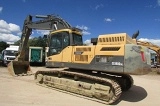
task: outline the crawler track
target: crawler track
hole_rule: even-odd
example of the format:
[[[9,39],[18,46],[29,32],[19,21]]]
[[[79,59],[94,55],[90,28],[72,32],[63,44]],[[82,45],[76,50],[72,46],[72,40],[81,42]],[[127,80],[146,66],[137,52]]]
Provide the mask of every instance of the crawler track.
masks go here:
[[[132,77],[128,74],[114,73],[105,72],[99,71],[88,71],[84,70],[70,69],[68,70],[67,68],[66,71],[70,71],[75,72],[84,73],[88,75],[96,76],[101,78],[110,79],[111,79],[117,82],[121,87],[122,91],[126,91],[130,89],[133,85],[134,81]]]
[[[122,92],[120,85],[118,83],[111,79],[98,77],[97,76],[89,75],[82,73],[77,72],[73,72],[58,70],[53,70],[49,71],[37,71],[35,74],[35,78],[38,83],[39,84],[44,86],[44,85],[48,87],[61,89],[62,90],[77,94],[82,95],[91,99],[98,101],[103,101],[103,103],[107,104],[111,104],[115,102],[120,96]]]

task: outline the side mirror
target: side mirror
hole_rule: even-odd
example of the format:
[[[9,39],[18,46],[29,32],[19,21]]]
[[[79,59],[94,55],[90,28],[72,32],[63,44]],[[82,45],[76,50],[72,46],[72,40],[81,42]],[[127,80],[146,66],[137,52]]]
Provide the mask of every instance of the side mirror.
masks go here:
[[[43,38],[46,43],[46,46],[49,46],[48,39],[49,35],[44,35]]]
[[[99,38],[91,38],[91,43],[93,43],[93,45],[97,45],[98,39]]]

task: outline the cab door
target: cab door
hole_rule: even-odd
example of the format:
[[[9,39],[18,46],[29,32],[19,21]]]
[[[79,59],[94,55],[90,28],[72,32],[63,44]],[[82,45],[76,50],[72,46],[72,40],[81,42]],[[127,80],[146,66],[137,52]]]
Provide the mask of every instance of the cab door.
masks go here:
[[[68,33],[64,33],[63,36],[63,42],[62,40],[63,44],[63,49],[62,53],[63,51],[62,58],[62,62],[72,62],[72,57],[73,53],[72,55],[73,47],[74,46],[70,46],[70,34]]]
[[[59,32],[52,34],[50,40],[48,55],[48,61],[55,62],[61,62],[62,60],[62,51],[63,47],[62,42],[62,32]]]

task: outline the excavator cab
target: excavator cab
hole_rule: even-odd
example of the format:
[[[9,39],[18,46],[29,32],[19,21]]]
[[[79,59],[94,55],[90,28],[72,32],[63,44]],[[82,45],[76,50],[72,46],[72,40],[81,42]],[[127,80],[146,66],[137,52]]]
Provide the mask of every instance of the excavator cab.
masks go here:
[[[78,29],[74,28],[70,29],[64,29],[51,32],[49,36],[48,35],[49,50],[47,55],[50,56],[60,54],[62,50],[68,46],[79,46],[83,45],[82,35],[80,31]]]

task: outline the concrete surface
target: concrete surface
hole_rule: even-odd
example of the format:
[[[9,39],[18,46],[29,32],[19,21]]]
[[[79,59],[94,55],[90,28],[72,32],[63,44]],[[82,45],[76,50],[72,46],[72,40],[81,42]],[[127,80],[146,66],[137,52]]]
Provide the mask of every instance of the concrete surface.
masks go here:
[[[100,103],[75,96],[61,92],[36,85],[35,81],[34,80],[34,76],[24,76],[14,77],[10,76],[8,72],[6,67],[0,67],[0,106],[107,106],[104,104]],[[123,93],[118,101],[111,106],[117,105],[120,106],[159,106],[160,104],[160,75],[154,74],[152,72],[152,74],[140,76],[133,76],[134,81],[134,85],[129,91],[123,92]],[[35,72],[38,70],[42,70],[46,68],[40,67],[31,67],[32,71]]]

